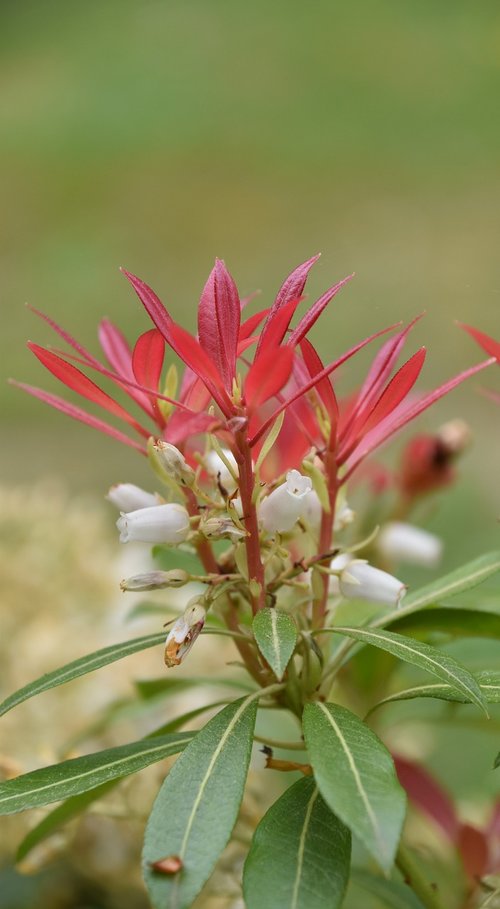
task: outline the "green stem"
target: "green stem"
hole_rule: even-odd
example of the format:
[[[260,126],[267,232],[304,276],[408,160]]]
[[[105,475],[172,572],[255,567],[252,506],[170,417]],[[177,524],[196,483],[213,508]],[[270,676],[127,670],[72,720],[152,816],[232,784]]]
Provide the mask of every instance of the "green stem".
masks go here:
[[[396,864],[403,875],[406,882],[418,897],[425,909],[445,909],[436,891],[421,870],[420,866],[409,849],[405,845],[401,843],[396,858]]]

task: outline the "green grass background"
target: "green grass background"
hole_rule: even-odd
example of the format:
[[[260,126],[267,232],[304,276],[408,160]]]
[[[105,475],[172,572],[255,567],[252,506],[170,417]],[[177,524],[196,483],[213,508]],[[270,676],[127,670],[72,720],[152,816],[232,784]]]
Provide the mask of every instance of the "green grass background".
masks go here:
[[[477,352],[452,324],[454,318],[469,320],[500,336],[500,265],[498,251],[500,187],[500,10],[496,2],[382,0],[345,2],[183,0],[3,3],[0,14],[1,353],[2,373],[55,390],[56,385],[23,348],[27,336],[46,343],[51,333],[24,308],[25,301],[50,313],[90,346],[101,314],[117,320],[132,337],[148,323],[117,269],[123,264],[149,281],[177,316],[193,328],[198,295],[216,254],[225,258],[244,293],[259,287],[267,304],[287,271],[314,252],[324,252],[310,282],[312,294],[353,270],[358,277],[334,304],[315,337],[325,358],[381,324],[427,310],[427,317],[415,333],[415,344],[429,341],[428,383],[444,377],[476,360]],[[133,455],[0,382],[0,466],[7,480],[19,481],[55,469],[77,489],[140,473]],[[472,383],[426,422],[430,426],[446,415],[465,412],[478,430],[483,480],[498,485],[493,450],[500,442],[500,412],[480,398]],[[350,385],[362,375],[362,361],[350,373]],[[500,376],[490,375],[490,384],[500,388]]]

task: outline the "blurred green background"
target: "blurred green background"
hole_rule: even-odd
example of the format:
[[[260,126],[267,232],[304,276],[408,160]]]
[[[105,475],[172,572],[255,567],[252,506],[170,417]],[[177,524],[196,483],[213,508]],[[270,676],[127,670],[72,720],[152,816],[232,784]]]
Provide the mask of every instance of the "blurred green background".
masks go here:
[[[97,320],[104,314],[119,322],[132,337],[148,322],[117,268],[123,264],[147,280],[177,315],[193,328],[198,297],[215,255],[225,258],[243,293],[260,287],[266,305],[289,269],[318,250],[324,253],[310,280],[311,295],[353,270],[358,276],[333,305],[316,337],[325,357],[377,326],[427,310],[427,317],[415,333],[415,344],[429,342],[428,382],[445,377],[479,359],[473,345],[451,323],[457,317],[500,335],[500,263],[498,252],[500,193],[500,9],[497,2],[382,0],[378,2],[255,2],[128,0],[74,3],[47,0],[1,4],[0,51],[1,245],[2,373],[55,390],[56,385],[24,348],[26,337],[48,343],[51,332],[24,308],[25,301],[49,313],[95,350]],[[1,469],[7,480],[25,480],[57,469],[75,489],[130,478],[140,473],[134,454],[53,412],[1,381]],[[462,413],[471,418],[478,433],[482,479],[498,487],[494,453],[500,442],[500,412],[479,397],[471,382],[427,421],[429,427],[442,417]],[[351,373],[353,383],[361,374],[362,362]],[[500,388],[500,376],[490,375],[490,384]]]

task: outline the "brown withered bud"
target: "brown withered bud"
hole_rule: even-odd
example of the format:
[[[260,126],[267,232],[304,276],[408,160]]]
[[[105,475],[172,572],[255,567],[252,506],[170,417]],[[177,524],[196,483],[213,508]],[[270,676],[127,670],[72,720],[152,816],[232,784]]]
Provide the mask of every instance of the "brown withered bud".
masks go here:
[[[403,494],[408,498],[413,498],[450,485],[455,479],[454,461],[469,444],[471,436],[468,426],[462,420],[453,420],[443,425],[435,435],[427,434],[418,435],[411,439],[403,451],[399,471],[398,484]]]

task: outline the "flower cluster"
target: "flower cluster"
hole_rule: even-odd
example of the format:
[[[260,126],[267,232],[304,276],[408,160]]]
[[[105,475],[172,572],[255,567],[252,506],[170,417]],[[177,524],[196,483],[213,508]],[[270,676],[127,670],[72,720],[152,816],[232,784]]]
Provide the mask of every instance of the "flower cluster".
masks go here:
[[[107,498],[121,511],[117,524],[122,542],[141,541],[196,551],[204,571],[195,578],[206,585],[206,594],[189,605],[167,636],[166,665],[177,666],[203,628],[206,611],[216,601],[251,673],[261,681],[266,673],[240,633],[248,608],[253,614],[277,603],[300,617],[300,625],[315,630],[331,621],[333,605],[342,597],[397,608],[407,588],[391,574],[392,565],[403,560],[431,566],[440,558],[440,540],[402,521],[416,497],[451,482],[454,459],[467,442],[467,429],[455,423],[434,436],[416,436],[405,449],[399,470],[391,476],[370,457],[380,446],[463,381],[496,361],[497,353],[483,343],[490,357],[427,393],[414,391],[427,353],[423,347],[397,365],[415,323],[391,325],[365,338],[324,364],[308,336],[316,321],[352,276],[333,284],[295,320],[316,255],[297,267],[283,282],[272,305],[243,319],[249,300],[243,300],[224,262],[217,260],[200,297],[196,337],[177,324],[152,289],[133,274],[124,273],[154,324],[130,347],[121,331],[105,319],[98,328],[105,361],[96,358],[61,327],[42,315],[68,347],[68,352],[28,345],[43,366],[67,387],[126,426],[128,433],[51,393],[24,384],[19,386],[52,406],[147,455],[162,491],[147,492],[129,483],[113,487]],[[364,533],[346,499],[347,483],[369,481],[377,496],[391,483],[398,489],[401,505],[376,537]],[[338,396],[336,378],[340,369],[360,351],[387,334],[360,387],[344,399]],[[181,586],[193,577],[176,568],[127,579],[122,586],[126,591]],[[88,376],[97,373],[129,397],[128,409]],[[163,369],[167,349],[183,364],[182,374],[174,363]]]

